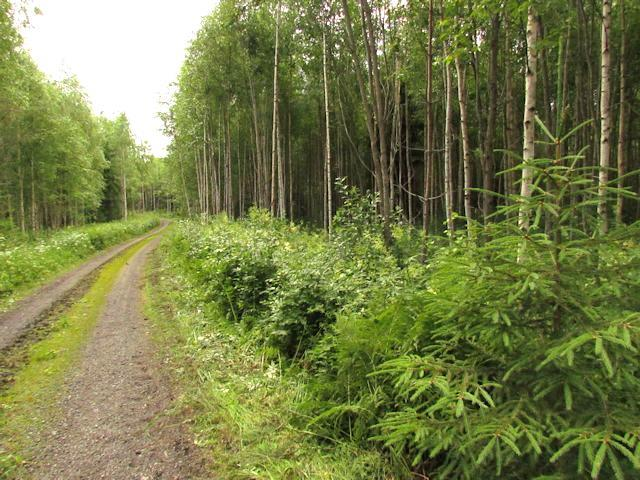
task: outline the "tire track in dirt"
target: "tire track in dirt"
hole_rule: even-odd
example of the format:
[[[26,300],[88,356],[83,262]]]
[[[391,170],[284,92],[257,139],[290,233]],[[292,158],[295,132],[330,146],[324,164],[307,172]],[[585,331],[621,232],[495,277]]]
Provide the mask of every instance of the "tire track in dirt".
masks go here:
[[[112,480],[197,479],[203,466],[200,455],[178,419],[166,413],[172,402],[170,381],[163,373],[153,345],[142,309],[142,294],[145,261],[161,239],[156,237],[138,251],[122,269],[107,299],[102,313],[77,365],[69,376],[61,396],[59,417],[46,429],[29,470],[35,479],[108,479]]]
[[[169,222],[163,221],[160,226],[146,234],[110,248],[86,261],[78,267],[61,275],[49,283],[41,287],[32,294],[19,301],[9,310],[0,314],[0,352],[19,342],[32,328],[45,319],[55,310],[58,305],[69,302],[71,298],[78,298],[83,292],[83,282],[105,264],[130,247],[159,232],[167,226]]]

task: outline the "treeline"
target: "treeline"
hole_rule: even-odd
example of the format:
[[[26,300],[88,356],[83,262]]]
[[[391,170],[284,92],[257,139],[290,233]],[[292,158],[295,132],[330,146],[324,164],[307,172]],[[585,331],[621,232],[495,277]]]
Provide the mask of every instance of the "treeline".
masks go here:
[[[72,78],[57,82],[50,81],[37,67],[22,46],[22,40],[15,26],[14,11],[9,0],[0,0],[0,219],[24,231],[80,224],[93,220],[108,220],[127,217],[128,210],[147,210],[159,207],[170,208],[170,199],[164,191],[164,164],[147,153],[144,147],[136,144],[124,114],[113,120],[93,115],[87,98],[77,81]]]
[[[360,188],[376,190],[381,196],[380,210],[387,222],[398,207],[407,221],[437,230],[445,221],[449,230],[463,226],[462,216],[483,222],[521,190],[520,158],[558,158],[586,147],[584,164],[601,177],[602,213],[620,222],[638,217],[638,203],[625,201],[614,186],[638,192],[638,179],[632,175],[615,180],[640,166],[640,145],[637,133],[640,38],[629,33],[640,28],[640,9],[637,2],[529,1],[441,1],[373,2],[369,0],[311,1],[282,0],[266,2],[223,0],[203,24],[191,46],[179,78],[179,87],[165,124],[173,139],[169,158],[174,191],[185,212],[243,214],[251,204],[268,209],[275,215],[331,226],[330,219],[337,207],[335,180],[342,177]],[[587,125],[558,149],[555,141],[587,121]],[[549,144],[535,146],[540,139]]]

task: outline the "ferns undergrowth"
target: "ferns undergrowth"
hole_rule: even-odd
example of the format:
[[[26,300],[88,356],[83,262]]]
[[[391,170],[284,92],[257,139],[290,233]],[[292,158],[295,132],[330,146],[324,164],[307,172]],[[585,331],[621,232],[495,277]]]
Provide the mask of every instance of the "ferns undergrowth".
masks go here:
[[[568,156],[559,161],[536,160],[534,193],[531,199],[512,197],[490,224],[474,227],[472,234],[429,240],[427,262],[421,262],[422,238],[408,227],[397,225],[393,252],[385,248],[373,198],[348,191],[332,239],[269,218],[267,213],[253,210],[247,219],[233,223],[221,217],[207,224],[182,223],[172,241],[172,258],[230,322],[240,324],[249,339],[262,346],[267,357],[286,359],[289,375],[303,377],[308,394],[296,407],[300,424],[326,438],[377,446],[391,458],[403,458],[415,473],[433,478],[510,478],[515,479],[638,478],[640,466],[640,377],[638,355],[640,341],[640,224],[619,226],[602,235],[594,212],[597,193],[591,169],[577,166],[581,156]],[[517,212],[524,207],[531,213],[531,228],[518,228]]]

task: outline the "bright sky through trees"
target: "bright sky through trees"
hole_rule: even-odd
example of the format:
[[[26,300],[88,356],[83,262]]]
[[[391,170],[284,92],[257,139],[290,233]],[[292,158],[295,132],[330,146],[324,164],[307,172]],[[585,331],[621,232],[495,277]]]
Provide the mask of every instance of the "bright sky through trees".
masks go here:
[[[139,141],[147,141],[155,155],[163,156],[168,140],[161,133],[162,123],[156,113],[162,108],[160,101],[167,100],[171,82],[175,80],[184,57],[184,51],[200,26],[202,16],[208,14],[215,5],[215,0],[190,0],[179,2],[164,0],[112,0],[108,2],[93,0],[38,0],[29,4],[42,10],[42,15],[30,17],[31,25],[22,32],[26,46],[41,69],[52,78],[59,79],[68,75],[76,75],[89,96],[95,111],[111,117],[123,111],[130,120],[132,130]]]

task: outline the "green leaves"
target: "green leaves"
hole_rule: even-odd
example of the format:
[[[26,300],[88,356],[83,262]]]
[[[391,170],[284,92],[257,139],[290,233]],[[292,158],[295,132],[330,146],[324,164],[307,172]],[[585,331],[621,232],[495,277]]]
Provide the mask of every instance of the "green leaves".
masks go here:
[[[311,381],[303,415],[323,437],[375,443],[422,470],[426,464],[432,478],[633,478],[639,466],[637,400],[640,396],[637,355],[640,338],[640,300],[637,295],[640,266],[637,236],[640,224],[596,239],[576,227],[574,232],[562,228],[559,238],[532,232],[527,236],[527,257],[519,263],[516,256],[523,237],[508,221],[483,227],[480,244],[461,237],[432,252],[427,266],[409,260],[404,268],[384,249],[375,214],[375,199],[352,198],[338,219],[333,240],[298,230],[254,212],[250,220],[239,222],[216,220],[208,226],[183,225],[174,247],[220,309],[232,304],[255,341],[274,347]],[[566,208],[562,203],[550,210],[540,209],[541,230],[546,216],[562,221]],[[545,172],[560,182],[574,174],[568,169]]]
[[[89,225],[61,230],[49,235],[43,235],[39,238],[29,241],[22,240],[18,245],[8,248],[0,248],[0,301],[5,300],[21,290],[40,283],[62,269],[103,249],[145,232],[158,225],[159,221],[156,216],[146,215],[134,217],[129,222],[114,222]]]
[[[626,435],[622,436],[609,430],[587,430],[571,429],[557,435],[566,442],[551,456],[550,461],[555,463],[574,449],[578,449],[579,470],[582,472],[586,458],[591,478],[603,478],[603,472],[608,468],[617,480],[627,478],[624,472],[629,472],[629,465],[634,469],[640,469],[640,459],[629,450],[638,442],[634,437]],[[620,462],[626,462],[625,466]]]

